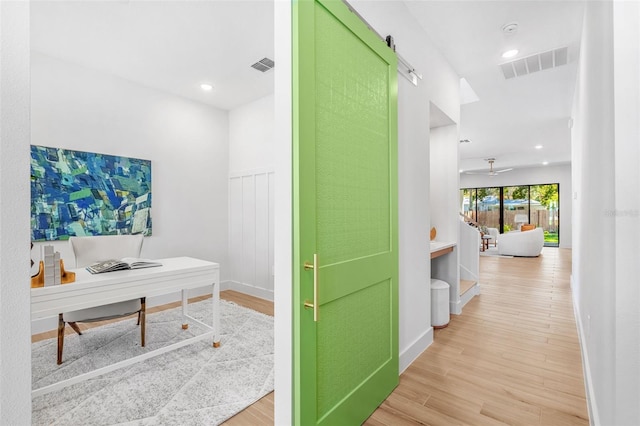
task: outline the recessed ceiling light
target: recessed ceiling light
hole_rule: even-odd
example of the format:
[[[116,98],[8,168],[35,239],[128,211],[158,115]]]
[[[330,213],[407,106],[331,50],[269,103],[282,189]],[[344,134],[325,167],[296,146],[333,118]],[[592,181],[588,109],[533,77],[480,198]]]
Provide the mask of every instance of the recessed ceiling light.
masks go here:
[[[509,58],[511,58],[517,55],[519,51],[516,49],[512,49],[507,51],[506,50],[503,54],[502,52],[502,57],[506,59]]]
[[[200,83],[200,88],[205,91],[210,91],[214,88],[213,87],[211,84],[207,83],[202,83],[201,85]]]
[[[548,165],[549,164],[548,161],[545,161],[541,164],[544,165]]]
[[[502,30],[505,34],[510,35],[514,34],[517,32],[518,28],[518,24],[517,22],[513,22],[507,24],[502,27]]]
[[[543,147],[543,145],[537,145],[536,144],[535,149],[542,149]]]

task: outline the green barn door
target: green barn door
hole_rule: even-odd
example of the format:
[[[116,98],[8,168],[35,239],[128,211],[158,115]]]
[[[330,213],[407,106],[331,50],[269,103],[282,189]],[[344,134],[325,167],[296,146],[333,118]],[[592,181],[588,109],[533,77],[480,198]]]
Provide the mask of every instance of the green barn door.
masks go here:
[[[395,54],[339,0],[301,0],[294,3],[293,104],[294,142],[294,418],[297,425],[357,425],[368,417],[398,384],[398,260],[397,237],[397,64]]]

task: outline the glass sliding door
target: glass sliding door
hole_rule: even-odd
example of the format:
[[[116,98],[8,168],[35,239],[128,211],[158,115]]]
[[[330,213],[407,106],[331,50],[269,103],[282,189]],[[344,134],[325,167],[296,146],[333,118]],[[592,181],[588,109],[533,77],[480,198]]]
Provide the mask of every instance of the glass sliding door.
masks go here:
[[[477,189],[477,222],[481,225],[492,228],[500,229],[500,187],[491,187],[489,188],[481,188]]]
[[[461,189],[461,212],[467,219],[472,221],[476,221],[476,197],[477,189]]]
[[[460,190],[461,204],[461,211],[467,218],[489,228],[497,228],[502,233],[518,230],[522,224],[532,224],[543,229],[545,238],[544,242],[545,246],[559,247],[559,184],[550,184],[479,188],[468,188]]]
[[[530,223],[542,228],[545,236],[545,246],[559,247],[559,184],[547,184],[545,185],[534,185],[530,187],[531,195],[530,207],[531,215]]]
[[[529,185],[523,186],[512,186],[503,188],[503,219],[504,227],[503,232],[508,232],[514,230],[519,230],[520,225],[529,223]]]

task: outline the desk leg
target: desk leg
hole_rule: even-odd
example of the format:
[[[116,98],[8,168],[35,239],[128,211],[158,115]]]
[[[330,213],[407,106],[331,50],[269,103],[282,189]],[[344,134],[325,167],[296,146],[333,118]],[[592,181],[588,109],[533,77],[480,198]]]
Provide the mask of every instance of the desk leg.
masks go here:
[[[212,298],[213,308],[213,316],[212,321],[214,331],[213,342],[213,347],[216,348],[220,347],[220,298],[219,291],[220,287],[219,280],[218,282],[214,282],[212,290],[213,290]]]
[[[187,316],[188,294],[188,290],[184,289],[180,292],[182,292],[182,319],[183,317],[182,329],[184,330],[188,329]]]

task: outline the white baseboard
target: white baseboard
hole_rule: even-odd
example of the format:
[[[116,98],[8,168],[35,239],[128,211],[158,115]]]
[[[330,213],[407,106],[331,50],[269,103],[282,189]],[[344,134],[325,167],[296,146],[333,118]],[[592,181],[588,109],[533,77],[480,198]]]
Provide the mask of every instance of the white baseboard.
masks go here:
[[[481,283],[477,282],[470,288],[461,296],[460,301],[461,309],[475,296],[479,295],[480,293],[480,284]]]
[[[573,278],[573,274],[570,274],[570,289],[572,290],[572,294],[573,296],[574,285]],[[575,299],[574,302],[575,304]]]
[[[273,290],[269,290],[248,284],[235,281],[228,280],[221,283],[221,290],[232,290],[270,301],[274,302],[274,294]]]
[[[32,335],[54,330],[58,329],[57,328],[58,319],[58,316],[49,317],[36,320],[31,322],[31,333]]]
[[[459,297],[459,300],[455,301],[450,301],[450,313],[453,315],[461,315],[463,307],[475,296],[480,294],[480,283],[476,282],[473,286],[466,291],[463,295]]]
[[[402,374],[407,367],[425,350],[433,343],[433,328],[429,327],[425,332],[400,353],[399,358],[399,373]]]
[[[590,371],[591,371],[589,363],[588,352],[586,346],[586,340],[580,314],[578,302],[574,297],[576,293],[572,291],[572,298],[574,310],[574,316],[577,324],[578,334],[581,351],[583,368],[583,372],[585,380],[585,388],[590,424],[592,426],[600,425],[599,415],[595,399],[595,395],[593,387],[593,382]],[[570,278],[570,285],[572,289],[574,289],[573,274]]]
[[[455,315],[460,315],[462,312],[462,307],[461,300],[456,300],[458,301],[450,301],[450,314]]]

